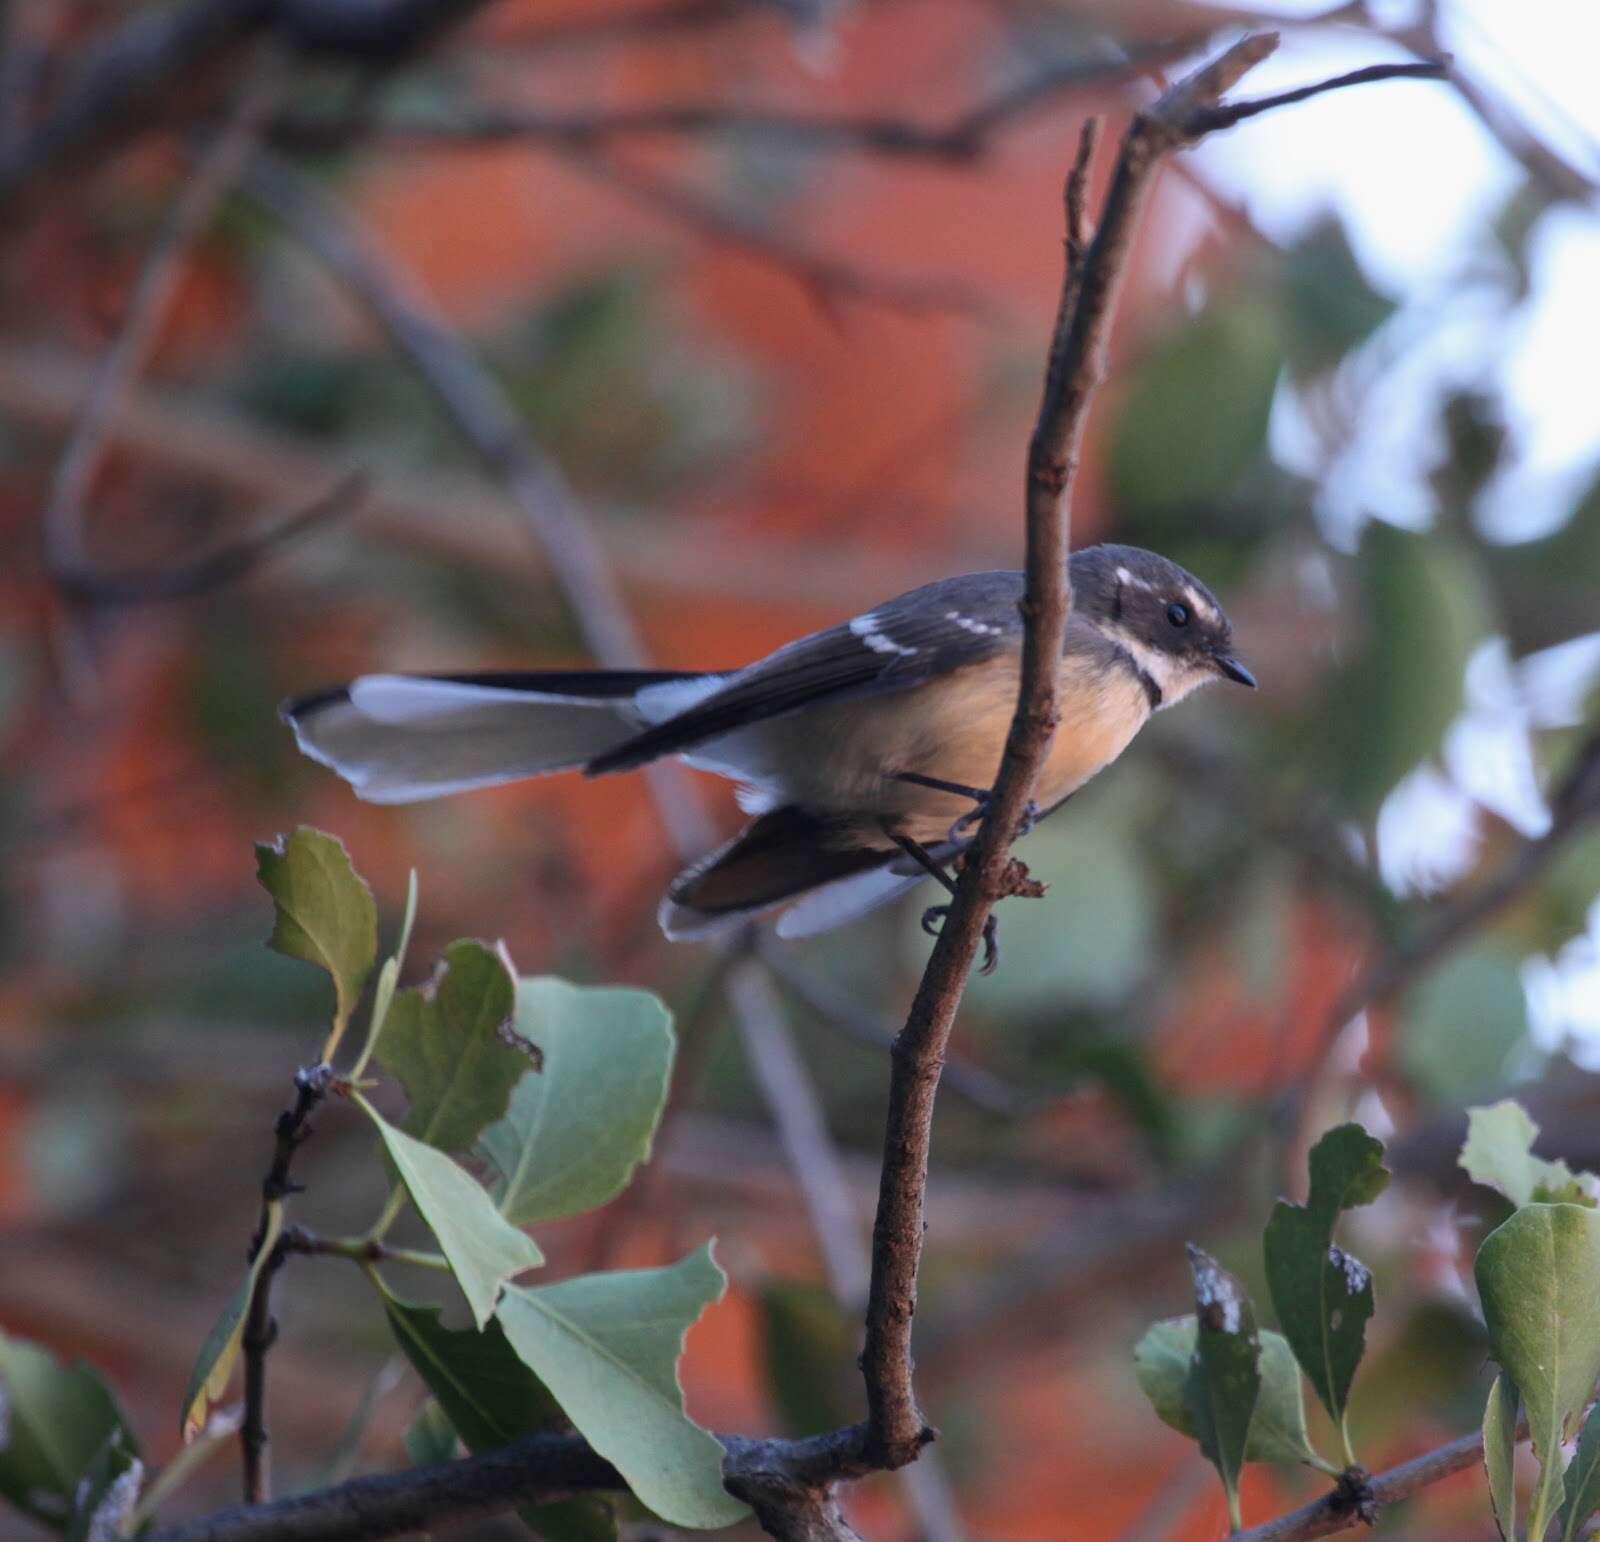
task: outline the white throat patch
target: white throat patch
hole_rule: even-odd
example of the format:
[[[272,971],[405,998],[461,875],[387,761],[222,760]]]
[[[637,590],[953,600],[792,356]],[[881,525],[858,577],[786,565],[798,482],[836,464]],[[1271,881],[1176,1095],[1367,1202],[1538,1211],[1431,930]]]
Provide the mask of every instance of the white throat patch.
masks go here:
[[[1162,697],[1161,707],[1173,705],[1214,677],[1213,672],[1203,665],[1190,663],[1174,655],[1155,649],[1120,626],[1112,625],[1104,628],[1105,635],[1125,650],[1160,689]]]

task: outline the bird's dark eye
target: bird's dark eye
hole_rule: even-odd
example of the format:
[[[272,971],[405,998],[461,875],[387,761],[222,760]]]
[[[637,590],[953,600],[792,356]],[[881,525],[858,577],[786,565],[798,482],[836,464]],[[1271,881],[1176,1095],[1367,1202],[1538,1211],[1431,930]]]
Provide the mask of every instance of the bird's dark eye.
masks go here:
[[[1183,627],[1187,625],[1190,619],[1190,611],[1183,603],[1174,601],[1167,606],[1166,613],[1167,618],[1174,627]]]

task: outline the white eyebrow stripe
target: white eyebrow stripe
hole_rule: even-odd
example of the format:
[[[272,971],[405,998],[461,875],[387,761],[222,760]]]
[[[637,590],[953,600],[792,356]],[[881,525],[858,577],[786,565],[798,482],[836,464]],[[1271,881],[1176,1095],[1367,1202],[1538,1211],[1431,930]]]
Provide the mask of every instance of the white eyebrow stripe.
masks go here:
[[[1004,630],[1002,626],[984,623],[953,609],[945,612],[945,619],[976,636],[1001,636]]]
[[[1220,619],[1217,609],[1214,605],[1191,586],[1185,584],[1184,591],[1192,610],[1214,624]]]
[[[906,656],[915,655],[919,650],[914,646],[899,644],[880,627],[879,619],[874,612],[868,612],[853,619],[848,626],[848,630],[871,650],[879,653]]]
[[[1147,580],[1134,574],[1124,566],[1119,566],[1116,570],[1116,576],[1122,584],[1139,588],[1149,592],[1155,592],[1156,586]]]

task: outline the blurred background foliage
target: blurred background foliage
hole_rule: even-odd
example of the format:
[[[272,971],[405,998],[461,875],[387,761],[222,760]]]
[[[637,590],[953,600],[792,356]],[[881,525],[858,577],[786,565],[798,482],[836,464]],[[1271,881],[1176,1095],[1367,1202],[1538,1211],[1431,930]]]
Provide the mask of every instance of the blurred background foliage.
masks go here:
[[[1265,1300],[1251,1239],[1317,1130],[1353,1112],[1387,1137],[1399,1181],[1350,1227],[1380,1300],[1352,1422],[1370,1468],[1474,1424],[1484,1385],[1482,1329],[1459,1263],[1497,1211],[1454,1170],[1464,1103],[1519,1087],[1554,1153],[1599,1164],[1600,822],[1553,824],[1548,800],[1594,727],[1600,585],[1600,439],[1590,375],[1519,380],[1512,364],[1534,325],[1594,331],[1593,313],[1551,312],[1553,242],[1595,251],[1593,168],[1479,56],[1461,59],[1469,87],[1386,86],[1323,103],[1326,161],[1361,154],[1362,115],[1426,141],[1441,97],[1480,160],[1432,164],[1488,189],[1415,283],[1375,256],[1362,230],[1423,192],[1380,157],[1362,163],[1380,209],[1332,195],[1291,228],[1247,196],[1282,151],[1276,115],[1240,129],[1227,167],[1197,155],[1167,174],[1143,236],[1074,512],[1074,537],[1148,544],[1194,569],[1223,595],[1261,692],[1212,692],[1155,722],[1121,764],[1026,842],[1049,899],[1004,906],[1005,965],[970,988],[940,1114],[918,1362],[953,1500],[915,1510],[886,1478],[851,1500],[871,1536],[1205,1538],[1222,1516],[1199,1456],[1143,1405],[1128,1354],[1144,1323],[1185,1307],[1184,1238],[1200,1239]],[[461,934],[503,938],[521,970],[652,986],[681,1013],[686,1083],[644,1190],[545,1238],[555,1271],[666,1260],[715,1233],[734,1288],[691,1338],[690,1409],[717,1428],[805,1432],[855,1415],[858,1302],[837,1300],[743,1041],[706,1001],[709,958],[656,935],[654,903],[675,862],[641,779],[559,779],[410,809],[368,807],[291,748],[276,702],[359,669],[583,664],[583,636],[525,519],[355,293],[246,195],[227,196],[197,242],[88,498],[84,537],[97,571],[156,570],[223,545],[359,467],[371,494],[225,584],[169,604],[104,604],[66,592],[39,555],[57,459],[205,128],[241,88],[235,55],[211,57],[156,112],[17,187],[0,244],[0,1205],[0,1323],[107,1368],[160,1461],[171,1455],[178,1392],[247,1236],[272,1117],[315,1037],[317,981],[267,954],[249,842],[306,821],[339,833],[393,921],[414,864],[429,895],[414,960]],[[1020,472],[1057,277],[1061,171],[1084,113],[1125,114],[1158,68],[1264,13],[1180,2],[500,0],[402,60],[298,60],[263,134],[460,334],[578,496],[663,667],[732,665],[927,578],[1020,560]],[[771,956],[863,1229],[870,1221],[885,1079],[884,1045],[927,954],[912,904]],[[318,1481],[332,1448],[390,1468],[418,1400],[341,1276],[297,1259],[284,1288],[274,1443],[285,1486]],[[33,93],[0,129],[0,173],[68,81],[75,52],[144,11],[60,0],[6,7],[6,68]],[[1461,0],[1378,25],[1357,5],[1290,18],[1289,80],[1455,38],[1484,9]],[[304,1166],[321,1227],[366,1218],[367,1133],[329,1113]],[[1481,1535],[1485,1512],[1466,1478],[1383,1522],[1409,1538]],[[1427,960],[1347,991],[1509,874],[1503,902]],[[1549,56],[1597,41],[1573,6],[1527,25]],[[1304,1477],[1251,1469],[1247,1516],[1299,1502]],[[1533,454],[1529,422],[1577,403],[1561,455]],[[220,1462],[193,1508],[232,1493]]]

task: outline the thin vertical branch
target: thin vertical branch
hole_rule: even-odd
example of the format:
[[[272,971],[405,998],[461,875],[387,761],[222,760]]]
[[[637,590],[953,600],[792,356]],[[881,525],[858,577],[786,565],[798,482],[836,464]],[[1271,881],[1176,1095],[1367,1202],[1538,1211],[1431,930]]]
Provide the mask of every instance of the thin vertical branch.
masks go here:
[[[266,1357],[275,1340],[277,1331],[271,1308],[272,1285],[287,1252],[280,1242],[260,1269],[247,1313],[241,1344],[244,1367],[244,1407],[240,1433],[243,1468],[243,1496],[246,1504],[258,1504],[271,1497],[271,1487],[267,1403]],[[289,1177],[294,1154],[312,1132],[309,1120],[331,1086],[331,1067],[321,1064],[297,1071],[294,1081],[296,1092],[294,1103],[279,1115],[274,1127],[273,1157],[262,1183],[262,1211],[249,1256],[252,1262],[269,1235],[269,1211],[297,1189]]]
[[[1124,139],[1101,218],[1078,269],[1065,272],[1039,412],[1027,458],[1024,638],[1019,699],[991,802],[894,1051],[878,1211],[874,1232],[874,1271],[863,1356],[873,1460],[894,1468],[913,1460],[932,1436],[917,1405],[912,1376],[911,1336],[924,1229],[926,1176],[934,1106],[945,1050],[988,915],[997,900],[1018,889],[1026,873],[1008,854],[1056,727],[1060,654],[1071,602],[1067,568],[1070,497],[1090,399],[1103,378],[1110,325],[1139,217],[1161,155],[1187,142],[1189,121],[1277,46],[1275,34],[1245,39],[1136,116]],[[1095,130],[1086,127],[1067,189],[1068,249],[1085,234],[1084,189]]]

